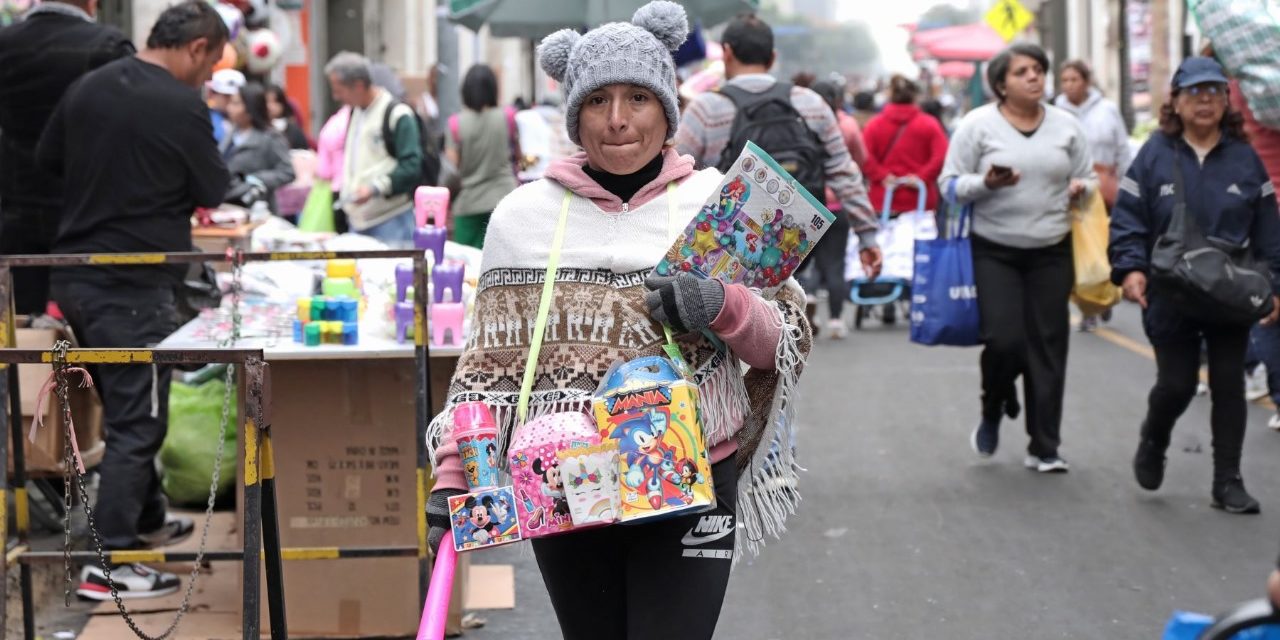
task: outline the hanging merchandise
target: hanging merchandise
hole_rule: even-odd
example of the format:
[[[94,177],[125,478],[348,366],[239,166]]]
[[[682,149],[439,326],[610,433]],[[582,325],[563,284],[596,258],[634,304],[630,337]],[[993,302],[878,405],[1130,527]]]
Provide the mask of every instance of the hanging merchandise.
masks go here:
[[[278,37],[273,31],[266,29],[259,29],[248,33],[246,38],[247,50],[246,66],[249,72],[256,74],[264,74],[269,72],[280,60],[283,48]]]
[[[479,402],[462,403],[455,411],[453,433],[459,448],[469,493],[450,497],[448,501],[454,549],[459,552],[517,542],[523,539],[512,486],[499,486],[499,473],[498,434],[496,424],[487,406]]]
[[[570,449],[598,445],[601,441],[594,422],[585,414],[574,412],[563,412],[540,417],[518,427],[510,448],[510,467],[517,499],[520,522],[526,538],[530,538],[568,532],[577,528],[571,514],[566,475],[561,465],[560,453]],[[597,519],[594,524],[607,524],[613,520],[602,521]]]
[[[245,17],[243,12],[238,8],[230,4],[219,2],[213,6],[222,19],[228,30],[229,34],[229,40],[233,41],[237,39],[245,23]]]
[[[233,70],[237,68],[239,61],[239,55],[234,45],[229,42],[224,45],[222,57],[215,65],[213,69],[214,72],[225,70]]]

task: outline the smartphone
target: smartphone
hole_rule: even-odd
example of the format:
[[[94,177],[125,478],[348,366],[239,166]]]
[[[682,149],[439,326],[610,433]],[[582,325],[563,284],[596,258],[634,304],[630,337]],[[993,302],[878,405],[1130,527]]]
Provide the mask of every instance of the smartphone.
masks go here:
[[[999,176],[1004,176],[1008,175],[1012,173],[1012,168],[1010,167],[996,164],[992,164],[991,168],[994,173]]]

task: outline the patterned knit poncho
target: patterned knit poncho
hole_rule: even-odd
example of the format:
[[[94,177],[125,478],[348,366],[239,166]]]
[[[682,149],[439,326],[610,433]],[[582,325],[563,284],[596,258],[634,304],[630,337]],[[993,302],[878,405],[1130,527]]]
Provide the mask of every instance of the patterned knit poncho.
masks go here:
[[[668,220],[668,193],[633,208],[610,214],[585,197],[573,197],[547,326],[529,408],[529,420],[554,412],[579,411],[590,414],[590,399],[612,363],[663,353],[664,336],[661,326],[650,318],[644,303],[644,280],[719,183],[721,176],[711,168],[688,176],[675,192],[680,220]],[[811,341],[803,293],[792,280],[766,304],[780,334],[772,369],[745,368],[731,352],[719,352],[711,342],[697,334],[677,338],[681,351],[696,373],[704,435],[713,460],[735,454],[739,477],[738,514],[747,534],[738,536],[738,547],[758,554],[766,533],[778,537],[798,501],[797,470],[791,447],[796,417],[796,384]],[[454,406],[466,401],[486,402],[498,422],[502,455],[518,423],[517,405],[553,235],[566,187],[548,178],[521,187],[505,198],[494,212],[486,238],[471,334],[454,376],[444,409],[430,424],[428,440],[442,485],[446,475],[460,473],[456,446],[450,437]]]

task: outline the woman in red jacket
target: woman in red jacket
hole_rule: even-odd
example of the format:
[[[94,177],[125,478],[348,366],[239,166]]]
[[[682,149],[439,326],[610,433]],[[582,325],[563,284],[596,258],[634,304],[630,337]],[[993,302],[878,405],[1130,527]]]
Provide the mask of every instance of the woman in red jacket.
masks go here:
[[[927,187],[926,210],[936,211],[938,200],[936,182],[941,172],[948,147],[946,134],[935,118],[923,113],[915,103],[919,90],[913,82],[897,74],[892,78],[890,86],[890,103],[877,115],[869,121],[862,132],[867,155],[861,167],[870,184],[870,196],[873,206],[883,207],[887,183],[897,178],[913,176],[922,180]],[[918,195],[914,190],[904,188],[896,191],[890,208],[893,215],[917,209]]]

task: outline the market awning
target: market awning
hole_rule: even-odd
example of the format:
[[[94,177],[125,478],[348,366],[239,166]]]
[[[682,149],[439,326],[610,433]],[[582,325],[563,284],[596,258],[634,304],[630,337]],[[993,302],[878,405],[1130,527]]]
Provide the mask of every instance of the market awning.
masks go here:
[[[968,80],[975,74],[975,63],[962,61],[948,61],[939,64],[936,72],[939,77],[949,79]]]
[[[912,34],[911,45],[916,60],[932,59],[942,61],[987,61],[1008,46],[1007,42],[985,23],[974,24],[918,31]]]

